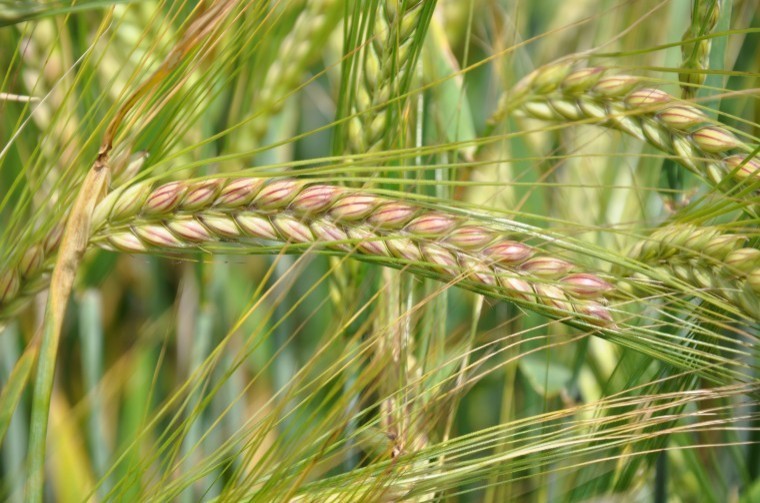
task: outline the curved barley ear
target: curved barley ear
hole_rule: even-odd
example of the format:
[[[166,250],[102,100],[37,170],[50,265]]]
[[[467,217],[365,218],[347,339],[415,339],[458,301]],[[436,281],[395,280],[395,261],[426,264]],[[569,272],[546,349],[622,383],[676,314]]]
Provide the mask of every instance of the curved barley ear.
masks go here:
[[[131,253],[192,250],[218,242],[237,245],[245,249],[255,248],[257,243],[273,241],[295,253],[313,248],[344,254],[350,253],[373,262],[430,276],[497,298],[510,299],[549,315],[611,328],[615,325],[604,296],[613,291],[613,286],[597,275],[578,271],[578,266],[562,259],[541,254],[535,248],[505,236],[502,231],[448,212],[427,210],[412,203],[353,189],[286,178],[263,181],[257,179],[232,177],[168,183],[155,188],[145,182],[111,193],[97,209],[93,243],[104,248]]]
[[[233,243],[251,248],[252,239],[278,242],[295,250],[304,250],[303,245],[370,258],[382,264],[433,276],[490,296],[531,304],[533,308],[554,316],[572,316],[585,322],[610,327],[615,326],[604,297],[614,290],[611,284],[595,274],[577,272],[577,266],[563,259],[538,254],[535,248],[505,236],[502,231],[446,212],[428,210],[411,203],[358,190],[285,178],[266,181],[248,177],[231,177],[166,183],[157,187],[147,181],[119,188],[111,192],[95,209],[93,242],[101,247],[131,253],[141,253],[153,250],[193,250],[215,242]],[[43,242],[30,248],[18,263],[0,276],[0,319],[14,314],[26,305],[32,295],[47,287],[48,276],[62,232],[56,227]]]
[[[504,94],[489,121],[493,124],[501,122],[509,113],[546,121],[576,121],[595,124],[616,129],[644,141],[671,156],[684,167],[701,176],[722,190],[732,191],[737,182],[749,185],[760,181],[759,161],[752,153],[752,148],[720,124],[714,123],[697,108],[649,85],[644,78],[626,75],[615,75],[605,68],[584,68],[569,73],[567,63],[558,63],[539,68],[519,82],[513,90]],[[755,193],[751,192],[745,201],[751,211],[757,211]]]
[[[682,224],[669,224],[657,229],[646,239],[637,243],[629,253],[629,257],[641,263],[654,267],[660,272],[677,280],[693,286],[695,290],[709,292],[735,306],[751,319],[760,319],[760,308],[757,278],[760,273],[760,250],[744,246],[748,241],[748,237],[740,234],[726,233],[717,227]],[[615,268],[613,274],[624,277],[628,274],[620,268]],[[651,289],[653,284],[647,283],[646,288]],[[631,283],[636,287],[636,280]]]

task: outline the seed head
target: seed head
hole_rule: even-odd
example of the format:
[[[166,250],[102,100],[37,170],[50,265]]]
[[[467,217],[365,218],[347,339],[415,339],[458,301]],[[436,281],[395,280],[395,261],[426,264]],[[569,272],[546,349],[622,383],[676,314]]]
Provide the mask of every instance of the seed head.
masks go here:
[[[368,194],[351,194],[342,198],[331,208],[330,213],[337,221],[356,221],[367,217],[382,201],[376,196]]]
[[[303,190],[295,197],[291,203],[291,207],[295,210],[303,214],[307,215],[324,211],[329,205],[337,199],[342,192],[340,187],[328,185],[313,185]]]
[[[727,167],[733,174],[734,178],[740,181],[749,180],[755,181],[756,179],[760,179],[760,160],[754,157],[748,158],[747,156],[739,155],[733,155],[724,158],[723,161]]]
[[[423,254],[428,261],[437,269],[452,277],[458,276],[460,272],[460,267],[455,257],[447,250],[435,244],[424,244],[421,248]]]
[[[579,314],[589,317],[588,321],[595,324],[612,328],[614,325],[614,319],[608,309],[604,306],[595,302],[588,302],[576,306],[576,310]]]
[[[168,221],[166,225],[167,225],[171,232],[185,240],[192,242],[203,242],[211,239],[212,235],[205,226],[191,216],[178,216]]]
[[[353,251],[353,246],[348,242],[350,238],[343,229],[333,223],[323,219],[312,222],[311,228],[318,241],[328,243],[331,248],[336,248],[348,252]]]
[[[747,239],[747,237],[742,235],[728,234],[713,237],[705,246],[703,250],[705,254],[718,260],[724,260],[729,253],[743,244]]]
[[[608,119],[608,112],[604,105],[598,103],[594,100],[587,96],[580,96],[578,100],[578,106],[585,115],[589,118],[604,120]]]
[[[42,265],[44,258],[43,247],[39,244],[32,246],[26,250],[19,264],[18,269],[22,276],[27,277],[36,272],[37,272]]]
[[[128,157],[124,159],[124,164],[120,163],[112,168],[113,178],[116,185],[122,182],[130,180],[137,174],[149,156],[148,151],[139,151],[132,154]]]
[[[641,118],[641,128],[644,135],[649,142],[658,148],[666,152],[671,150],[670,141],[672,134],[667,128],[655,120],[648,117]]]
[[[411,239],[398,237],[400,238],[392,238],[387,241],[387,247],[394,256],[401,258],[413,263],[422,262],[422,254],[419,248]]]
[[[562,86],[565,91],[569,93],[583,92],[585,91],[597,83],[602,77],[604,75],[605,69],[601,67],[587,67],[569,74],[562,83]]]
[[[529,301],[535,301],[535,291],[528,282],[513,275],[501,274],[497,276],[499,281],[503,287],[513,292],[516,297]]]
[[[108,242],[114,249],[130,253],[143,253],[147,251],[146,247],[134,233],[124,231],[126,232],[115,233],[108,236]]]
[[[754,268],[747,276],[747,283],[754,293],[760,295],[760,268]]]
[[[232,217],[222,214],[207,214],[202,217],[201,220],[206,227],[216,234],[225,238],[235,238],[240,236],[241,232],[239,228]]]
[[[406,226],[406,230],[414,235],[425,236],[441,236],[447,234],[457,223],[456,219],[441,213],[430,212],[414,219]]]
[[[554,109],[544,100],[530,101],[525,103],[522,108],[528,115],[534,118],[542,120],[551,121],[555,119],[556,115]]]
[[[571,305],[568,301],[567,297],[562,289],[554,285],[546,283],[538,283],[534,285],[534,289],[540,301],[547,305],[563,311],[572,311]]]
[[[479,226],[471,225],[466,225],[453,230],[447,237],[446,242],[459,249],[479,249],[486,245],[494,240],[493,234],[487,230]]]
[[[518,242],[509,240],[504,240],[489,247],[484,250],[484,254],[494,261],[507,265],[516,265],[523,262],[531,257],[534,253],[533,249],[528,246]]]
[[[552,98],[547,98],[547,100],[552,109],[566,119],[574,121],[579,120],[583,118],[575,100]]]
[[[594,87],[593,89],[596,93],[608,98],[622,97],[629,93],[632,89],[638,85],[641,81],[638,77],[626,75],[603,77]]]
[[[383,243],[372,230],[364,226],[360,226],[358,227],[353,227],[348,229],[348,234],[351,239],[355,241],[355,246],[360,250],[368,254],[375,256],[389,256],[390,253]]]
[[[272,224],[287,241],[297,243],[310,243],[314,241],[314,236],[310,228],[303,223],[289,215],[285,214],[279,214],[272,217]]]
[[[142,209],[147,198],[151,191],[151,185],[147,182],[140,182],[129,187],[123,190],[116,190],[110,193],[98,206],[96,210],[96,216],[93,217],[95,222],[102,222],[109,218],[113,220],[122,220],[137,215]],[[97,215],[101,207],[107,212],[110,208],[110,214]],[[115,200],[109,202],[109,196],[113,196]]]
[[[568,74],[571,68],[571,64],[567,63],[559,63],[545,66],[536,70],[532,80],[531,85],[535,92],[541,94],[546,94],[556,89],[563,81]]]
[[[704,229],[696,229],[687,237],[683,241],[683,247],[689,250],[693,250],[697,252],[703,250],[712,239],[718,235],[717,231],[714,229],[706,228]]]
[[[279,237],[271,223],[268,219],[251,212],[243,212],[235,216],[236,221],[242,230],[248,235],[256,238],[260,238],[272,240],[278,240]]]
[[[673,97],[667,93],[661,90],[653,88],[644,88],[635,91],[628,95],[625,99],[626,104],[631,108],[648,107],[655,105],[668,103],[672,101]]]
[[[64,224],[59,222],[53,226],[53,227],[48,233],[44,241],[43,246],[45,255],[49,255],[52,251],[58,247],[63,234],[64,228]]]
[[[20,287],[20,280],[18,274],[15,269],[9,269],[0,274],[0,304],[7,300],[14,298],[18,292]]]
[[[740,248],[729,253],[724,262],[727,266],[736,271],[747,273],[760,266],[760,249],[750,248]]]
[[[155,246],[173,248],[181,248],[185,246],[185,244],[175,236],[165,227],[159,224],[146,224],[146,225],[135,226],[135,231],[139,238]]]
[[[496,285],[496,279],[491,269],[486,266],[483,262],[466,255],[461,255],[460,260],[465,270],[468,274],[470,279],[474,282],[491,286]]]
[[[404,203],[390,202],[382,205],[370,214],[368,220],[370,224],[377,228],[392,229],[398,229],[405,225],[414,217],[418,210],[416,207]]]
[[[294,198],[298,192],[299,187],[303,185],[303,182],[293,179],[280,179],[266,184],[254,198],[253,204],[262,209],[277,209],[286,207]]]
[[[715,281],[714,276],[710,274],[700,267],[698,263],[692,262],[690,273],[690,278],[693,283],[697,285],[701,288],[709,289],[715,287]]]
[[[189,211],[195,211],[207,208],[214,202],[221,190],[224,181],[220,179],[212,179],[202,181],[189,187],[187,192],[180,205],[181,209]]]

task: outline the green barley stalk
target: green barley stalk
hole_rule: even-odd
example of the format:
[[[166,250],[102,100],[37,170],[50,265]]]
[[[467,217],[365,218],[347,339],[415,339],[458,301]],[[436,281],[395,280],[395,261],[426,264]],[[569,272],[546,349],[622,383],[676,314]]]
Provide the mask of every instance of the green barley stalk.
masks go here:
[[[509,299],[554,316],[570,316],[590,324],[611,327],[615,324],[603,297],[613,289],[611,285],[596,275],[577,271],[575,264],[554,257],[539,255],[531,246],[503,237],[501,232],[452,213],[428,210],[417,205],[361,191],[325,184],[311,184],[297,179],[263,179],[240,177],[171,182],[156,188],[146,182],[112,192],[97,208],[92,242],[101,247],[131,253],[204,249],[214,243],[245,243],[253,238],[289,246],[298,251],[314,247],[342,254],[355,252],[366,260],[455,282],[463,287],[499,298]]]
[[[561,63],[541,67],[527,76],[512,90],[504,94],[490,120],[492,124],[499,123],[510,113],[548,121],[589,121],[617,129],[648,143],[672,156],[684,167],[726,190],[735,187],[734,183],[722,183],[730,179],[740,183],[755,184],[760,178],[760,161],[750,153],[752,149],[724,127],[713,122],[697,108],[679,100],[664,91],[646,86],[645,79],[628,75],[607,75],[608,70],[600,67],[590,67],[571,72],[570,64]]]

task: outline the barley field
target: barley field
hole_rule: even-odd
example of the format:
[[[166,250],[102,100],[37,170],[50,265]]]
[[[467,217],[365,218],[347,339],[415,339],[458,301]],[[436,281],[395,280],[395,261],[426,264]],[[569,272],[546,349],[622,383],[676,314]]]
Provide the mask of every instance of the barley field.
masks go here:
[[[523,502],[760,502],[760,3],[756,0],[535,0],[267,0],[55,0],[0,3],[0,501]]]

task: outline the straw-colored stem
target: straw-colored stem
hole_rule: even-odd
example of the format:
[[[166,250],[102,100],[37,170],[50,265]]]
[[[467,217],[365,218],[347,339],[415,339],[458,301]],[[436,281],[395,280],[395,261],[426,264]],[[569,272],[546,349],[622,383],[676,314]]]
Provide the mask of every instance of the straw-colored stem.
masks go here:
[[[25,499],[31,502],[43,501],[44,473],[48,420],[58,347],[66,308],[82,256],[88,244],[93,214],[95,207],[107,189],[110,173],[107,163],[107,150],[104,150],[84,180],[65,227],[51,280],[50,289],[45,314],[38,362],[34,387],[30,425],[29,458],[29,477],[27,484]]]

